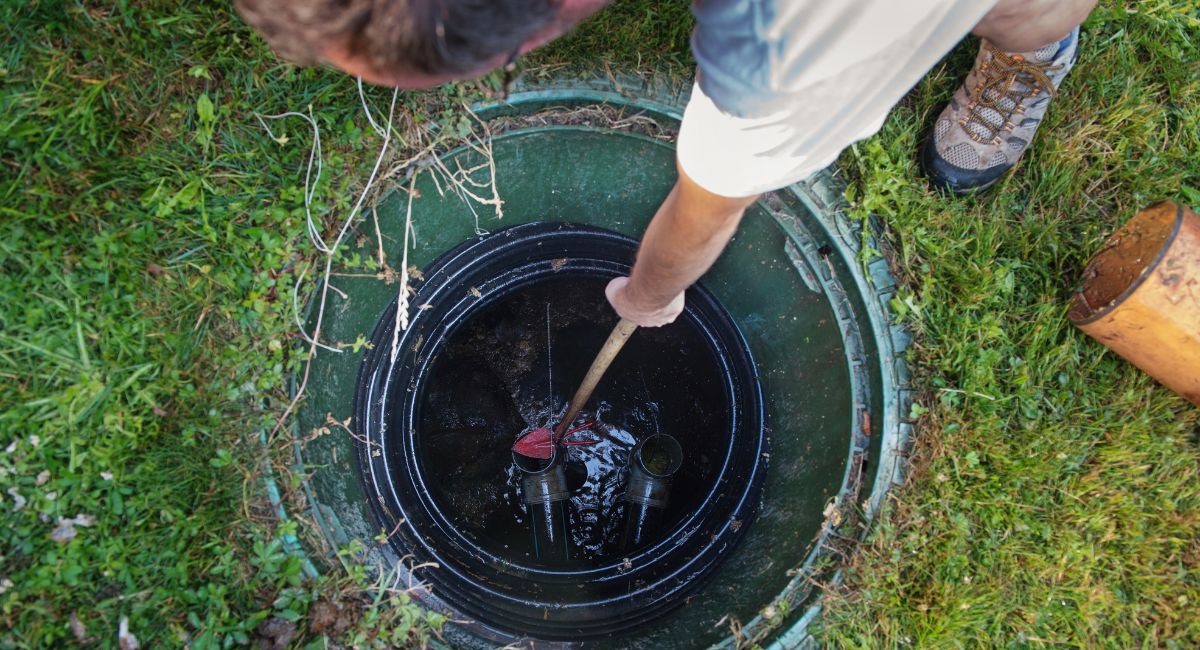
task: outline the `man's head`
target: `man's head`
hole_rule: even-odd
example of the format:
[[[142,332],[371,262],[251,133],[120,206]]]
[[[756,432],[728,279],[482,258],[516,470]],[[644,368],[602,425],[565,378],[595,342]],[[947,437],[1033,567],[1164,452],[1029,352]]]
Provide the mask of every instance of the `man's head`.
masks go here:
[[[328,63],[372,82],[407,88],[429,87],[452,80],[479,76],[558,36],[612,0],[235,0],[240,12],[282,56],[301,64]]]

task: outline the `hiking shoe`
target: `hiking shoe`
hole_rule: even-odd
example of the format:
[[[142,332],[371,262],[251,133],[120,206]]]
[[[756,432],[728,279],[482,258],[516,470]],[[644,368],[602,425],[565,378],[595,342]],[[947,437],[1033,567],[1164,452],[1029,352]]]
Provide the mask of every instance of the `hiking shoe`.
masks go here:
[[[1064,39],[1031,52],[1009,53],[999,50],[984,38],[972,70],[939,117],[922,150],[921,165],[931,184],[961,195],[991,187],[1008,170],[1012,168],[1031,142],[1059,86],[1075,63],[1078,47],[1079,28],[1077,27]]]

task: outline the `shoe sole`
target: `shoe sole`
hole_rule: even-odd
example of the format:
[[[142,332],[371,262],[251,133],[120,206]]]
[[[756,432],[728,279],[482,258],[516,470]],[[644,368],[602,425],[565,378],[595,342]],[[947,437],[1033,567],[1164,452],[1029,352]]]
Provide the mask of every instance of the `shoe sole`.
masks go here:
[[[979,185],[964,187],[954,182],[937,170],[932,162],[937,153],[932,133],[930,133],[921,149],[921,154],[918,158],[919,167],[931,186],[936,190],[950,193],[959,197],[963,197],[981,193],[991,188],[1007,175],[1015,165],[1011,165],[994,178]],[[964,171],[969,173],[969,169]]]

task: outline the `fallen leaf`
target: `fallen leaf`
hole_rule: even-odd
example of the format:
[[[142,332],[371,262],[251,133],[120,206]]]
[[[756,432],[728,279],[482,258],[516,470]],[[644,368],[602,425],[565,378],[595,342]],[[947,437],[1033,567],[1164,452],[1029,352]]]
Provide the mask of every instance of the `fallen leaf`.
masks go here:
[[[27,502],[27,500],[18,492],[16,487],[10,487],[7,492],[14,502],[13,511],[18,511],[24,508]]]
[[[77,536],[77,532],[74,526],[89,527],[93,525],[95,520],[92,515],[84,514],[80,514],[75,517],[70,519],[60,518],[56,527],[51,534],[52,540],[61,544],[67,544]]]
[[[45,484],[50,478],[50,474],[49,470],[42,470],[37,476],[35,481],[35,485],[39,487]]]
[[[294,623],[279,617],[272,617],[260,623],[257,629],[259,640],[259,646],[267,650],[282,650],[288,647],[296,634],[296,627]]]
[[[324,634],[328,630],[332,629],[337,619],[338,610],[335,605],[325,600],[322,600],[315,603],[309,608],[308,615],[308,621],[310,632],[317,634]]]
[[[60,519],[57,525],[50,535],[52,540],[60,544],[66,544],[73,540],[77,535],[77,531],[75,530],[74,521],[70,519]]]
[[[85,626],[81,621],[75,612],[71,612],[69,619],[69,626],[76,641],[80,644],[86,644],[89,640],[87,636],[87,631]]]
[[[823,515],[834,528],[840,525],[842,521],[841,513],[838,508],[836,501],[830,501],[827,505],[823,512]]]
[[[138,650],[140,645],[136,637],[128,630],[128,617],[122,616],[119,621],[118,640],[120,650]]]

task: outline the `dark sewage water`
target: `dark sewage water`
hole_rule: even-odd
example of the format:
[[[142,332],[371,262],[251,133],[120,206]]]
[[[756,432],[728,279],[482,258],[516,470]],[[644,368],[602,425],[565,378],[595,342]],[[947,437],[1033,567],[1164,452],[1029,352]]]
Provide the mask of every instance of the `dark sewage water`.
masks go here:
[[[537,565],[527,513],[520,494],[520,472],[513,464],[510,449],[518,437],[536,427],[554,426],[617,319],[604,297],[605,280],[564,274],[507,295],[480,310],[455,332],[433,365],[419,402],[417,452],[433,497],[456,528],[477,544],[517,564]],[[566,506],[571,566],[603,565],[630,554],[621,545],[625,505],[622,499],[630,450],[641,439],[660,432],[675,437],[683,448],[683,463],[672,482],[669,502],[662,515],[660,533],[668,533],[705,500],[716,481],[715,470],[729,451],[731,399],[719,360],[697,331],[698,323],[686,317],[664,328],[642,328],[634,333],[575,422],[596,422],[570,440],[595,440],[593,445],[565,447],[564,468],[571,494]]]

